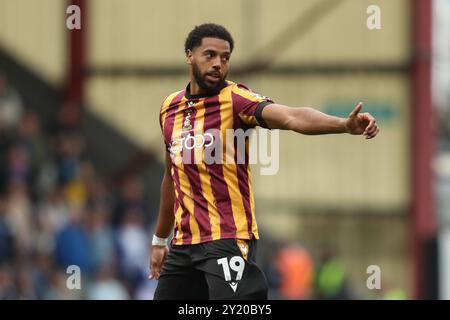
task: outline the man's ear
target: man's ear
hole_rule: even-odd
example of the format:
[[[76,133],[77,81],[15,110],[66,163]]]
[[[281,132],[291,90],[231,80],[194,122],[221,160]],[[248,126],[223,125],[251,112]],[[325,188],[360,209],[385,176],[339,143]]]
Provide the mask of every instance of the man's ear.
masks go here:
[[[189,48],[186,53],[186,63],[190,65],[192,64],[193,57],[193,53]]]

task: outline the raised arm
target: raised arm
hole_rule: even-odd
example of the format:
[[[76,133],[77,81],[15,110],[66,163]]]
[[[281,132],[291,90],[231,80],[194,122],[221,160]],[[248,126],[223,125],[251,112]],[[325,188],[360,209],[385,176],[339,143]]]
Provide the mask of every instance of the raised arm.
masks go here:
[[[168,238],[174,225],[174,214],[173,210],[174,206],[174,189],[171,174],[171,161],[167,152],[166,154],[166,166],[161,185],[159,214],[157,220],[155,233],[156,239],[156,244],[153,240],[150,262],[151,269],[149,277],[150,279],[154,278],[158,279],[168,251],[167,245],[163,242],[168,242],[163,240]]]
[[[347,118],[342,118],[329,115],[309,107],[294,108],[274,103],[266,106],[262,111],[262,117],[269,128],[274,129],[291,130],[300,133],[310,135],[345,133],[359,135],[363,134],[367,140],[376,136],[379,131],[378,126],[374,117],[368,113],[360,113],[363,104],[359,102]]]

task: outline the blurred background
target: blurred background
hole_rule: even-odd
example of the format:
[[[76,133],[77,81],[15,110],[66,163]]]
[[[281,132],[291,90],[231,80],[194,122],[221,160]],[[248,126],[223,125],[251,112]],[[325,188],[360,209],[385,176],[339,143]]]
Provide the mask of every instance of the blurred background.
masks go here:
[[[450,0],[237,0],[222,1],[130,0],[0,0],[0,299],[152,299],[156,283],[147,279],[149,244],[157,214],[164,153],[158,119],[160,104],[165,96],[186,86],[188,75],[183,46],[186,35],[196,25],[206,22],[222,23],[236,39],[229,77],[286,106],[311,106],[332,115],[346,116],[358,101],[377,118],[381,131],[376,139],[367,141],[355,136],[301,136],[287,132],[280,132],[279,174],[261,177],[257,166],[253,167],[256,213],[260,228],[259,262],[269,281],[271,299],[450,299]],[[81,29],[69,30],[65,22],[74,12],[65,13],[70,4],[81,8]],[[81,268],[81,289],[70,290],[67,286],[69,264]],[[381,29],[370,30],[367,25],[369,5],[380,7]],[[379,266],[382,287],[368,289],[368,267]]]

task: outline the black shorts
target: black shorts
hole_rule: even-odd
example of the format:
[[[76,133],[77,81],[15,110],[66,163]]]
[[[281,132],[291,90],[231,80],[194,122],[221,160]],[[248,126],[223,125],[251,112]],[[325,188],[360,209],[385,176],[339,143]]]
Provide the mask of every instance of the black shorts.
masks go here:
[[[267,300],[267,283],[264,273],[255,263],[256,245],[257,240],[222,239],[194,245],[171,245],[169,253],[163,266],[154,297],[155,300],[168,300],[225,299],[250,299]]]

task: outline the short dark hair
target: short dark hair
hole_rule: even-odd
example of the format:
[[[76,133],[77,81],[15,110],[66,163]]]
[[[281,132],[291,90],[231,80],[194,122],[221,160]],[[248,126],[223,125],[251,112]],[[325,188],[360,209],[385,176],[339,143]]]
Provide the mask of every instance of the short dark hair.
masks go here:
[[[230,48],[231,53],[234,47],[234,43],[233,39],[231,35],[226,28],[223,27],[223,26],[211,23],[206,23],[195,27],[188,35],[185,42],[185,53],[194,48],[200,46],[203,38],[208,37],[221,39],[229,42]]]

